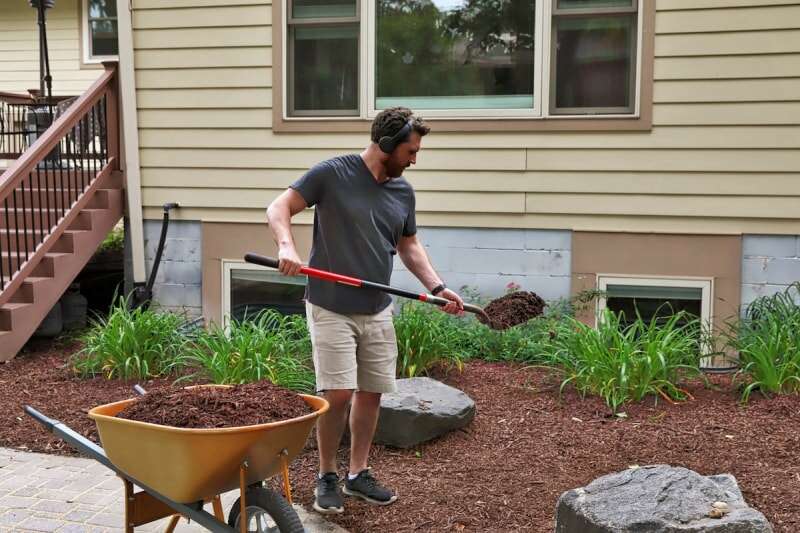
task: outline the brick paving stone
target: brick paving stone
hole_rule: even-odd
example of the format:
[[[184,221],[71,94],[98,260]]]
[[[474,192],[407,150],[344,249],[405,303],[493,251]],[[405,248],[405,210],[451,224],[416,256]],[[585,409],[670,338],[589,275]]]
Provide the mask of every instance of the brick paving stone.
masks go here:
[[[12,509],[7,511],[0,515],[0,525],[7,527],[11,527],[28,518],[34,513],[26,509]]]
[[[32,497],[37,495],[43,489],[28,485],[30,486],[25,486],[14,491],[11,494],[15,496],[24,497]]]
[[[19,524],[20,528],[23,528],[41,532],[53,532],[63,525],[60,521],[49,519],[36,517],[32,517]]]
[[[9,509],[18,508],[25,509],[29,508],[37,502],[34,498],[26,497],[21,497],[10,495],[0,498],[0,509]]]
[[[124,518],[119,514],[113,514],[105,512],[101,512],[89,518],[86,523],[94,525],[103,526],[124,526]]]
[[[51,500],[40,500],[33,506],[33,510],[62,514],[71,510],[74,505],[65,501]]]
[[[63,519],[70,522],[85,522],[92,516],[98,512],[97,510],[91,510],[71,509],[63,515]]]

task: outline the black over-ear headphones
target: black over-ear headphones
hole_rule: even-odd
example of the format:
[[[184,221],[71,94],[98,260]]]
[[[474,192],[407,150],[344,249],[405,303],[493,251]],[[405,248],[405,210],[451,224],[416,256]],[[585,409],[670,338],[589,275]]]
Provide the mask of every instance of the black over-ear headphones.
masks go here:
[[[413,128],[413,120],[409,119],[397,133],[390,137],[386,136],[381,137],[378,144],[382,152],[390,154],[395,150],[398,145],[407,140]]]

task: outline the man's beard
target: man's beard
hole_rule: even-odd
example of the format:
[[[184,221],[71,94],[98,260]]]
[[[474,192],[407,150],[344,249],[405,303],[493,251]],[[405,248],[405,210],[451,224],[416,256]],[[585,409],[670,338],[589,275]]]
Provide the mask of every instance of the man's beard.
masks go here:
[[[402,174],[406,167],[397,164],[387,163],[387,175],[390,179],[395,178],[402,176]]]

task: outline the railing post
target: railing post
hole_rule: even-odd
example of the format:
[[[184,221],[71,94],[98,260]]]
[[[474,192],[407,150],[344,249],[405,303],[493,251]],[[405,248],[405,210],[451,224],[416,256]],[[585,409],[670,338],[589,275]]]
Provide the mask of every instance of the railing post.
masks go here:
[[[116,71],[117,62],[104,62],[103,64],[106,70],[114,70],[115,74],[107,87],[106,96],[106,108],[105,110],[108,159],[114,158],[117,163],[117,171],[120,159],[120,141],[119,98],[119,75]]]

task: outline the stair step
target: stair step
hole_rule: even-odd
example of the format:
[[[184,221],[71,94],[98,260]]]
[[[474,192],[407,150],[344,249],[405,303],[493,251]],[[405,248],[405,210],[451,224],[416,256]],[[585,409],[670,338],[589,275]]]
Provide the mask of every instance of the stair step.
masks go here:
[[[21,230],[17,231],[13,230],[0,229],[0,249],[14,253],[18,250],[32,254],[38,245],[42,243],[44,239],[49,233],[45,230],[44,235],[38,230]],[[75,237],[80,238],[82,233],[86,233],[90,230],[84,229],[67,229],[61,236],[52,249],[52,251],[65,252],[72,252],[74,248]]]
[[[60,262],[67,260],[73,254],[61,252],[48,252],[42,259],[33,271],[32,275],[43,277],[52,277],[54,274],[54,270]],[[27,260],[23,254],[17,255],[16,252],[8,252],[4,251],[0,253],[0,259],[2,266],[2,270],[5,280],[8,281],[9,275],[9,261],[11,266],[11,273],[15,273],[19,268],[20,264]]]
[[[22,319],[21,312],[33,305],[32,303],[13,303],[9,302],[0,306],[0,330],[9,331],[13,330],[14,326],[20,323]]]

